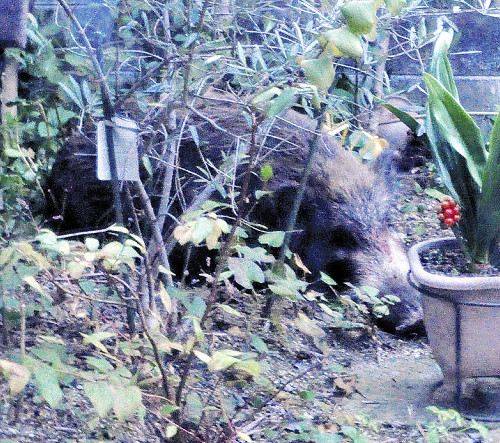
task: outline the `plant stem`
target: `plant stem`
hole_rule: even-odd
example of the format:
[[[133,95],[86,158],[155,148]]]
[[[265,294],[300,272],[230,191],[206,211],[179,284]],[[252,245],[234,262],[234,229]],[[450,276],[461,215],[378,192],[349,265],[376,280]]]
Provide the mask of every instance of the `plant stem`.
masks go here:
[[[323,105],[316,116],[317,122],[314,135],[309,142],[309,149],[300,183],[293,202],[292,208],[288,217],[284,240],[280,250],[279,257],[274,269],[280,272],[284,267],[284,263],[291,239],[292,232],[295,228],[299,210],[304,196],[308,180],[311,173],[315,156],[320,144],[319,141],[321,137],[321,127],[325,106]],[[272,293],[268,298],[263,311],[263,317],[270,317],[273,306],[278,297]]]
[[[258,125],[256,118],[252,115],[253,122],[249,153],[249,163],[244,177],[237,215],[234,223],[228,236],[221,249],[219,259],[217,263],[211,288],[205,311],[200,321],[200,327],[203,327],[217,299],[218,287],[219,280],[228,259],[236,232],[243,218],[243,214],[250,188],[250,184],[256,157],[258,153],[258,147],[256,141],[256,136]],[[188,378],[194,356],[193,350],[188,356],[182,372],[176,395],[176,403],[179,407],[182,400],[183,391]]]

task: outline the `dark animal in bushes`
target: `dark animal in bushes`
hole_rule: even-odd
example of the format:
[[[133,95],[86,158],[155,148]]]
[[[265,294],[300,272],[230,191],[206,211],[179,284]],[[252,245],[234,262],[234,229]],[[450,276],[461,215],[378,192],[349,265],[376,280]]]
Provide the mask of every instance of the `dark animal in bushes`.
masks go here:
[[[345,151],[325,129],[318,136],[320,146],[300,209],[295,232],[292,237],[291,249],[298,254],[316,279],[322,270],[337,281],[376,287],[384,294],[392,294],[400,298],[401,302],[392,306],[390,315],[383,320],[389,330],[407,332],[421,327],[422,317],[419,295],[407,282],[408,265],[404,249],[397,237],[388,227],[388,210],[392,202],[386,175],[362,163],[350,153]],[[273,194],[247,205],[254,208],[249,217],[251,221],[263,224],[271,230],[283,230],[303,171],[304,160],[315,133],[316,123],[305,115],[291,110],[281,117],[264,121],[258,130],[259,163],[270,162],[273,168],[273,177],[264,187]],[[224,94],[209,97],[190,119],[189,124],[196,128],[198,147],[192,135],[195,131],[187,131],[180,143],[180,170],[197,171],[198,167],[211,163],[219,166],[223,153],[242,152],[248,143],[250,130],[244,109],[236,104],[237,98]],[[204,184],[182,173],[179,179],[187,205],[197,195]],[[59,182],[58,174],[71,175],[74,180],[91,178],[90,174],[85,177],[74,169],[82,166],[76,159],[74,165],[66,165],[67,172],[58,167],[54,169],[51,180],[55,183]],[[207,252],[205,248],[192,248],[190,263],[202,268],[206,265]],[[77,201],[88,195],[87,186],[91,189],[91,194],[96,194],[95,183],[86,182],[79,185],[80,194],[71,194]],[[172,256],[172,268],[183,269],[182,261],[185,253]],[[101,204],[94,201],[97,207],[93,211],[86,202],[86,214],[80,214],[90,221],[89,213],[103,211]],[[253,189],[263,189],[263,185],[256,173],[252,185]],[[78,208],[78,203],[70,203],[65,208]],[[78,218],[78,214],[71,214],[71,220]],[[202,162],[201,153],[209,162]],[[233,177],[227,176],[228,185]],[[236,192],[240,181],[236,179]],[[66,154],[61,153],[62,158],[68,158]],[[213,194],[212,199],[221,198]]]
[[[402,122],[393,114],[380,104],[375,109],[380,122],[377,129],[377,135],[386,140],[392,148],[382,156],[382,160],[390,154],[391,165],[396,173],[409,171],[413,168],[422,166],[426,163],[431,160],[431,152],[425,141],[425,137],[420,137],[415,134]],[[403,97],[394,97],[387,100],[389,104],[408,113],[418,121],[422,120],[416,112],[412,111],[412,103]],[[364,128],[369,128],[369,118],[371,114],[367,113],[359,117],[359,121]]]
[[[68,139],[58,153],[50,174],[45,184],[44,190],[46,197],[45,215],[52,228],[60,232],[80,231],[105,227],[112,223],[113,211],[112,207],[113,197],[110,182],[98,181],[96,177],[96,148],[93,141],[83,136],[75,136]]]
[[[292,237],[291,249],[298,253],[315,278],[322,270],[340,283],[345,282],[376,287],[383,293],[397,295],[402,302],[392,307],[390,316],[384,319],[385,327],[402,332],[422,328],[422,313],[419,294],[407,282],[408,263],[402,243],[389,228],[388,211],[393,202],[389,188],[395,183],[386,183],[390,178],[381,167],[392,167],[382,162],[372,167],[362,163],[349,152],[340,147],[337,141],[323,129],[319,138],[320,146],[300,209],[295,232]],[[272,194],[260,200],[249,218],[273,230],[285,229],[289,212],[301,178],[304,164],[311,140],[315,137],[316,123],[305,115],[291,110],[284,115],[262,125],[259,139],[261,163],[268,162],[272,164],[274,176],[265,186]],[[234,151],[236,141],[249,140],[248,120],[244,116],[244,112],[235,107],[226,96],[219,101],[216,95],[200,112],[205,118],[197,116],[191,120],[203,142],[202,149],[210,159],[217,158],[221,150],[227,152]],[[189,136],[183,145],[183,149],[196,148]],[[256,178],[254,186],[261,189],[263,184]],[[222,130],[214,128],[213,122]]]

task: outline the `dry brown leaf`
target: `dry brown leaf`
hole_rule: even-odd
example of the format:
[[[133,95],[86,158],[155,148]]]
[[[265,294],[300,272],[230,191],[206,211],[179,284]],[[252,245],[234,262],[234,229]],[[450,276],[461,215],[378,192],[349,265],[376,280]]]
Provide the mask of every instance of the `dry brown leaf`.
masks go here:
[[[25,367],[14,362],[6,360],[0,360],[0,369],[4,376],[7,378],[9,386],[10,392],[13,395],[17,395],[24,389],[26,385],[29,381],[31,374],[29,370]]]
[[[314,337],[321,338],[325,336],[326,334],[317,324],[315,320],[309,319],[304,313],[300,312],[297,317],[293,323],[296,328],[305,334]]]
[[[348,397],[354,393],[357,392],[356,385],[356,379],[353,375],[352,377],[338,377],[334,379],[334,383],[335,387],[341,390],[346,397]]]
[[[311,271],[306,267],[298,254],[294,253],[293,256],[293,261],[296,267],[303,271],[305,275],[310,274],[311,274]]]

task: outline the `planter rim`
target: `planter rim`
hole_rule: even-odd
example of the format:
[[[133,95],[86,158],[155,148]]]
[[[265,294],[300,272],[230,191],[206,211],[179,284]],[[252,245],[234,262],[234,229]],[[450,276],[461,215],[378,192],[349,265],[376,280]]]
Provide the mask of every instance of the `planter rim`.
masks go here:
[[[432,288],[456,291],[464,291],[491,290],[498,289],[500,296],[500,276],[450,276],[430,273],[423,268],[420,258],[420,253],[433,247],[451,245],[456,245],[459,241],[454,237],[445,237],[443,238],[437,238],[419,242],[411,247],[408,252],[409,263],[412,276],[416,283]]]

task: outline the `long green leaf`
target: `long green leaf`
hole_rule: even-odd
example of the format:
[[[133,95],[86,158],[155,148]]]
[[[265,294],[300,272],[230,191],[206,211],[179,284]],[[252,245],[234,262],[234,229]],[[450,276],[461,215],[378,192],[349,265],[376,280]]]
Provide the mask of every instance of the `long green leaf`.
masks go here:
[[[454,97],[446,89],[436,78],[429,74],[424,74],[424,79],[428,89],[429,95],[429,109],[438,127],[440,134],[453,149],[465,158],[469,172],[479,188],[481,190],[482,182],[482,176],[487,158],[487,152],[485,148],[480,129],[473,119]]]
[[[388,103],[384,103],[383,106],[387,109],[393,114],[415,134],[417,134],[420,126],[420,124],[413,116],[406,112]]]
[[[500,234],[500,114],[498,114],[490,136],[489,145],[489,153],[488,158],[483,175],[483,186],[481,195],[478,206],[478,220],[479,224],[482,228],[481,238],[478,242],[476,253],[479,256],[487,256],[491,244]]]
[[[453,40],[454,31],[450,28],[441,32],[436,40],[434,47],[432,59],[431,61],[430,72],[446,89],[457,101],[459,97],[451,66],[448,57],[448,52]]]

